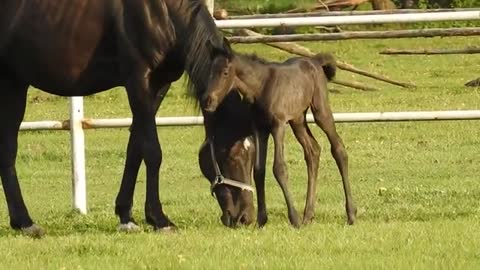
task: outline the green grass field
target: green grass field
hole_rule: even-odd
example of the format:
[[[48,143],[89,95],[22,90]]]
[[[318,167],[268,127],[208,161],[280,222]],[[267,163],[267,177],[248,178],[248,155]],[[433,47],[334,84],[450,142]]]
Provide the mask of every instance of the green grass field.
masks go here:
[[[128,130],[90,130],[86,132],[86,143],[89,215],[81,216],[71,210],[70,153],[69,134],[65,132],[22,132],[19,138],[20,145],[17,166],[25,199],[33,218],[47,230],[47,236],[40,240],[31,239],[9,229],[4,193],[0,197],[0,268],[7,269],[261,269],[396,268],[415,269],[477,269],[480,265],[480,121],[445,121],[359,124],[337,124],[338,129],[345,142],[350,158],[350,175],[354,197],[359,209],[357,225],[345,226],[344,200],[341,182],[325,139],[317,127],[312,128],[324,148],[319,176],[316,218],[313,224],[296,230],[289,226],[283,197],[269,168],[267,175],[267,204],[270,220],[265,229],[249,227],[232,230],[221,225],[217,203],[210,195],[208,182],[202,178],[197,163],[197,152],[204,137],[202,127],[158,128],[165,156],[161,171],[161,197],[167,214],[180,228],[175,234],[155,234],[143,222],[143,206],[145,191],[145,175],[142,167],[136,191],[134,213],[145,231],[137,234],[116,233],[117,220],[113,213],[114,201],[123,169]],[[316,51],[332,52],[340,59],[365,69],[385,74],[392,78],[415,83],[419,87],[407,90],[340,71],[338,77],[345,80],[353,79],[372,84],[381,89],[377,92],[363,92],[331,85],[332,89],[340,91],[329,96],[335,112],[351,112],[480,109],[480,89],[462,87],[465,82],[480,76],[480,55],[416,56],[380,56],[377,51],[387,47],[406,48],[457,48],[478,45],[478,38],[460,38],[325,42],[304,44]],[[119,89],[86,98],[86,116],[99,118],[130,117],[124,90]],[[66,99],[31,90],[25,120],[68,119],[68,104]],[[303,210],[306,187],[306,171],[301,150],[289,132],[286,145],[291,187],[299,211]],[[185,98],[185,83],[181,79],[172,89],[162,105],[159,116],[198,115],[192,103]],[[273,60],[284,60],[288,55],[260,45],[238,45],[236,50],[255,53]]]

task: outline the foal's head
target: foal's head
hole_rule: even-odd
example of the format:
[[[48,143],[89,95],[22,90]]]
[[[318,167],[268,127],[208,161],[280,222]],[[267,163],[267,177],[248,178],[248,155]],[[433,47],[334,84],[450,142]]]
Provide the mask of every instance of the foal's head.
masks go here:
[[[210,55],[212,56],[212,65],[210,74],[207,83],[207,90],[202,97],[201,104],[204,110],[208,112],[214,112],[225,97],[230,91],[234,84],[235,75],[233,61],[234,54],[227,39],[224,38],[223,46],[222,48],[216,47],[213,43],[208,40],[207,45],[210,51]]]

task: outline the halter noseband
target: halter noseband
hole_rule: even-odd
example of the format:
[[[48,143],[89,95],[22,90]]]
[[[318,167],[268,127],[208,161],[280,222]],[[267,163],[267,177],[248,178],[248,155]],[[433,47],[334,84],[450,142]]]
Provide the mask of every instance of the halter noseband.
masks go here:
[[[226,178],[222,175],[218,164],[216,159],[214,147],[213,139],[208,139],[208,143],[210,147],[211,156],[213,165],[215,172],[216,175],[214,180],[211,184],[210,190],[213,197],[215,197],[214,192],[214,188],[218,186],[219,185],[227,185],[235,187],[241,189],[242,191],[244,190],[249,191],[253,193],[254,191],[253,187],[250,185],[234,180]]]

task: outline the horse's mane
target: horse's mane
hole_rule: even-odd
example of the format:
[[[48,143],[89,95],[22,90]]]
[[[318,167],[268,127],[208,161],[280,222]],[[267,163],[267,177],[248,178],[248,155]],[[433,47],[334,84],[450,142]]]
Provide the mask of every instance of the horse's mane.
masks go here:
[[[207,40],[211,40],[212,43],[222,48],[223,40],[217,29],[212,17],[208,11],[202,0],[179,0],[184,2],[179,6],[183,6],[179,12],[184,14],[176,14],[181,18],[190,18],[185,26],[185,31],[178,33],[177,39],[182,41],[183,47],[183,54],[185,62],[185,69],[188,75],[188,93],[198,101],[206,90],[206,82],[211,68],[212,60],[209,52],[205,45]]]

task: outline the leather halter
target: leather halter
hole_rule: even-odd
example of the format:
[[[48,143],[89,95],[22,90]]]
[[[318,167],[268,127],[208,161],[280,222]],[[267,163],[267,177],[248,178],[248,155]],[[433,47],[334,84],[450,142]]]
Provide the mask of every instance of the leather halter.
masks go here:
[[[215,197],[214,192],[214,188],[218,186],[219,185],[227,185],[235,187],[241,189],[242,191],[244,190],[249,191],[253,193],[254,189],[251,185],[247,184],[234,180],[226,178],[222,175],[218,164],[216,159],[213,140],[209,139],[208,138],[208,143],[210,147],[210,150],[212,161],[216,175],[214,180],[211,184],[210,190],[213,197]]]

